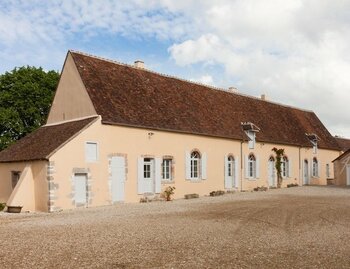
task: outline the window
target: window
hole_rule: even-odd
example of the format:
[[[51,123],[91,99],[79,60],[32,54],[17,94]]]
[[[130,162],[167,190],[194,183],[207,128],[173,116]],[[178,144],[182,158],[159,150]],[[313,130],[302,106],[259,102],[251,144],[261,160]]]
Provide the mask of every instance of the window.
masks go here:
[[[200,165],[201,157],[198,151],[194,151],[191,153],[190,160],[190,173],[191,179],[199,179],[200,177],[200,172],[199,174],[200,169]]]
[[[319,177],[318,170],[318,162],[317,158],[313,158],[312,167],[312,176],[315,177]]]
[[[144,168],[143,170],[144,174],[144,178],[146,179],[150,179],[151,177],[152,161],[150,158],[144,158]]]
[[[281,167],[282,177],[289,177],[289,161],[287,157],[282,157],[281,162]]]
[[[330,165],[328,164],[326,164],[326,177],[329,178],[330,178]]]
[[[19,171],[12,171],[12,188],[14,189],[18,182],[20,178],[21,172]]]
[[[248,177],[251,178],[255,178],[256,176],[256,159],[254,155],[252,154],[250,154],[248,158]]]
[[[162,166],[162,179],[166,181],[171,181],[172,179],[172,159],[163,159]]]
[[[231,177],[234,175],[234,157],[232,156],[230,156],[228,157],[227,168],[228,169],[227,174],[230,178]]]
[[[86,153],[86,161],[89,162],[96,162],[98,159],[98,147],[96,142],[86,142],[85,155]]]

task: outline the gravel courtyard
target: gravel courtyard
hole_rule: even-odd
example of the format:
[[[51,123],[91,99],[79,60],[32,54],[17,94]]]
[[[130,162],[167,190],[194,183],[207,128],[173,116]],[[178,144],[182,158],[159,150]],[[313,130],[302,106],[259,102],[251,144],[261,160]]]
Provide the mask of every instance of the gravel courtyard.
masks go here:
[[[67,211],[52,214],[36,213],[11,214],[0,213],[1,240],[0,247],[0,268],[231,268],[350,268],[350,189],[331,187],[299,187],[263,192],[227,194],[219,197],[206,197],[189,200],[178,200],[170,202],[155,202],[147,204],[121,204],[113,206]]]

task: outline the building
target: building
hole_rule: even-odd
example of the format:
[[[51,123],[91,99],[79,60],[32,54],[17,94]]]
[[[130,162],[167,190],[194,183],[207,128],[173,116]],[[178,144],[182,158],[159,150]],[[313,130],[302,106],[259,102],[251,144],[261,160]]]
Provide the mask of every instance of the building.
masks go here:
[[[350,186],[350,139],[336,137],[336,139],[343,153],[337,158],[333,161],[334,165],[334,183],[335,185],[344,186]]]
[[[134,66],[127,65],[77,52],[69,51],[66,58],[59,83],[46,125],[40,128],[0,153],[0,202],[6,202],[10,205],[24,205],[23,210],[54,211],[78,207],[107,205],[117,202],[137,202],[144,196],[159,195],[166,186],[176,186],[175,199],[190,193],[205,195],[214,190],[249,190],[258,186],[276,186],[275,159],[272,148],[284,148],[286,155],[282,162],[284,182],[283,186],[293,183],[326,185],[327,178],[333,177],[332,160],[339,156],[339,145],[313,112],[296,108],[241,94],[235,91],[219,89],[160,74],[146,69],[141,61]]]

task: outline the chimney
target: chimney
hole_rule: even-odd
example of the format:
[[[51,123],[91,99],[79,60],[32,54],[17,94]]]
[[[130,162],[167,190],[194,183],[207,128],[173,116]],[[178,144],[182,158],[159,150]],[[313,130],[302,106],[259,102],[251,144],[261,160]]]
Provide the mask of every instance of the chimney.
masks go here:
[[[266,94],[261,94],[261,99],[266,101],[267,99],[268,101],[268,98]]]
[[[229,92],[236,93],[238,92],[238,89],[235,87],[229,87],[228,90]]]
[[[145,66],[144,62],[140,60],[136,60],[134,63],[134,65],[137,69],[138,68],[144,69],[145,67]]]

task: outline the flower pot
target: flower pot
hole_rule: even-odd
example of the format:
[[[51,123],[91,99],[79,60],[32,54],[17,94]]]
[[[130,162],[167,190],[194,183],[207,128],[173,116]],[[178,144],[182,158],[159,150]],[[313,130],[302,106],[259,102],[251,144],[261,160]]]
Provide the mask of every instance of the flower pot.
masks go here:
[[[10,213],[20,213],[22,208],[22,206],[7,206],[7,212]]]

